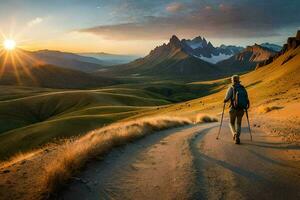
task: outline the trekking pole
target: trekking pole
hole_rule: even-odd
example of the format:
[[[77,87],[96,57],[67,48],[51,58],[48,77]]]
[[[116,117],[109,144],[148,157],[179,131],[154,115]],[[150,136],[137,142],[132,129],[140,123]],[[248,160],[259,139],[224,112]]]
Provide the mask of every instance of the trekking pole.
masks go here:
[[[222,125],[224,113],[226,103],[224,103],[223,108],[221,119],[220,127],[219,128],[218,134],[216,138],[217,141],[219,138],[220,133]]]
[[[252,142],[252,135],[250,125],[248,113],[248,111],[249,110],[245,109],[247,119],[249,131],[251,140]]]

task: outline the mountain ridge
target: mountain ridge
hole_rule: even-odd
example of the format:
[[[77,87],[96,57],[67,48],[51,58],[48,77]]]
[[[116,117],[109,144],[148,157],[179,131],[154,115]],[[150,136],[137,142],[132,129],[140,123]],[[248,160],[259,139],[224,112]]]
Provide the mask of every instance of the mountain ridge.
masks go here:
[[[151,50],[149,54],[143,58],[138,59],[130,63],[113,67],[109,69],[103,73],[110,73],[120,75],[128,75],[151,76],[172,77],[177,79],[198,78],[212,78],[219,77],[221,73],[219,73],[220,69],[212,64],[195,57],[195,56],[191,54],[192,50],[190,46],[183,42],[179,40],[178,36],[173,35],[167,44],[165,43]]]
[[[255,69],[255,67],[257,64],[266,60],[270,57],[276,54],[276,52],[272,50],[265,47],[263,47],[257,44],[255,44],[251,46],[248,46],[243,50],[239,53],[236,54],[228,59],[218,62],[217,65],[221,67],[227,71],[233,73],[238,73],[250,71]]]

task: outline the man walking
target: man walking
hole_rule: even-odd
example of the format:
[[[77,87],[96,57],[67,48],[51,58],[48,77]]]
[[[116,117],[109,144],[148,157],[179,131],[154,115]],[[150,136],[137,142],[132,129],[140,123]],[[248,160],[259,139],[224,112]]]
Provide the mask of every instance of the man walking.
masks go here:
[[[224,104],[230,100],[230,109],[229,113],[230,117],[230,124],[231,131],[233,135],[233,139],[235,142],[235,144],[240,144],[240,139],[241,127],[242,119],[244,114],[244,110],[249,108],[250,107],[250,103],[249,101],[247,92],[243,85],[240,84],[240,80],[238,75],[233,75],[231,78],[232,84],[229,88],[227,92],[226,96],[224,100]]]

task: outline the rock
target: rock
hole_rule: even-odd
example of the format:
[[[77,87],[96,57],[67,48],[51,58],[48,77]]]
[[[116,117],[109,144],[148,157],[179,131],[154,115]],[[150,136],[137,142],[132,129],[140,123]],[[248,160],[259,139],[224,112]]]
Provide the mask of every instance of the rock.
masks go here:
[[[287,48],[288,50],[292,49],[292,44],[295,39],[294,37],[289,37],[287,41]]]
[[[284,44],[281,52],[282,54],[285,53],[288,49],[288,45],[286,44]]]
[[[300,30],[297,31],[296,39],[299,40],[300,40]]]

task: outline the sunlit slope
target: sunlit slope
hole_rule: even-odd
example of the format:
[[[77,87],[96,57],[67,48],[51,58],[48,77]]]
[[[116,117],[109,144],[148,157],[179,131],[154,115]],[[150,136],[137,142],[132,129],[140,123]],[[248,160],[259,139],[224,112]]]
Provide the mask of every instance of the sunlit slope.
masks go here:
[[[300,95],[300,47],[289,50],[270,64],[251,72],[241,76],[241,83],[247,88],[250,98],[252,111],[256,111],[259,106],[272,104],[281,105],[285,105],[293,103],[299,103]],[[158,110],[151,111],[151,114],[170,113],[174,115],[188,115],[190,116],[197,113],[210,113],[215,114],[222,111],[223,100],[228,87],[230,86],[230,82],[229,79],[216,80],[216,81],[193,83],[194,84],[201,84],[205,83],[210,84],[214,84],[218,83],[219,87],[215,88],[216,93],[200,98],[186,102],[175,104]]]
[[[29,96],[0,101],[0,157],[3,158],[16,152],[27,150],[50,141],[54,138],[63,138],[85,133],[90,130],[101,126],[139,113],[145,110],[151,109],[155,106],[166,104],[170,102],[163,99],[158,98],[158,95],[138,89],[120,89],[116,90],[112,89],[104,90],[80,90],[43,92]]]

